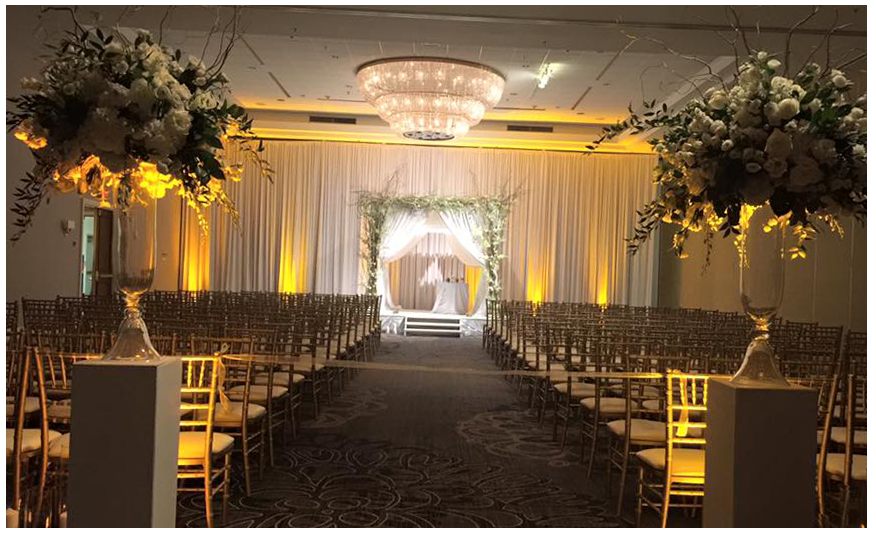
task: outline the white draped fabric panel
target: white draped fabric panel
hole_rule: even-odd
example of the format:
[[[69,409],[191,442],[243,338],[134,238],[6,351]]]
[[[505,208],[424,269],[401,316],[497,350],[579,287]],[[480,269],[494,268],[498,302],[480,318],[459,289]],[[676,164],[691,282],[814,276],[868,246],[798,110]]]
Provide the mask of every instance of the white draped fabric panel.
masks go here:
[[[466,277],[465,264],[457,258],[451,246],[451,237],[440,233],[429,233],[421,239],[409,253],[398,260],[396,281],[392,289],[398,305],[407,310],[431,310],[434,303],[436,284],[449,278],[454,280]]]
[[[213,210],[209,276],[212,290],[260,289],[269,291],[292,287],[286,282],[288,266],[295,265],[297,291],[352,293],[362,291],[364,279],[361,261],[361,223],[355,204],[357,190],[381,191],[395,173],[398,195],[480,195],[519,190],[520,196],[510,211],[501,280],[504,298],[651,305],[656,297],[654,239],[635,256],[628,256],[624,239],[632,234],[637,209],[653,197],[655,188],[650,179],[655,157],[647,155],[586,155],[575,153],[319,142],[265,141],[266,155],[277,172],[273,186],[249,167],[241,183],[229,185],[229,193],[241,211],[240,232],[233,230],[228,217]]]
[[[453,237],[451,244],[456,255],[467,265],[482,268],[482,277],[479,284],[472,315],[477,316],[485,315],[485,303],[487,287],[484,252],[476,239],[477,234],[483,226],[483,222],[475,213],[451,211],[440,213],[441,218]]]
[[[386,232],[381,247],[379,257],[377,293],[383,296],[382,303],[383,311],[396,310],[400,308],[389,290],[390,286],[389,273],[386,264],[400,259],[410,252],[411,250],[423,236],[426,230],[427,214],[420,212],[394,211],[389,213],[386,223]]]

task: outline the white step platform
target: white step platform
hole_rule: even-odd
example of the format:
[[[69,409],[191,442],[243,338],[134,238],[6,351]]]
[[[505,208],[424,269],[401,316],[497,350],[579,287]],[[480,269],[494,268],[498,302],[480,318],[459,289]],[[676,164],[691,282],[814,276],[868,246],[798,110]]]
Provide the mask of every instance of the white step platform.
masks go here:
[[[420,310],[401,310],[387,315],[381,315],[382,332],[410,336],[459,337],[478,336],[482,335],[485,320],[481,318],[476,318],[463,315],[441,314]]]

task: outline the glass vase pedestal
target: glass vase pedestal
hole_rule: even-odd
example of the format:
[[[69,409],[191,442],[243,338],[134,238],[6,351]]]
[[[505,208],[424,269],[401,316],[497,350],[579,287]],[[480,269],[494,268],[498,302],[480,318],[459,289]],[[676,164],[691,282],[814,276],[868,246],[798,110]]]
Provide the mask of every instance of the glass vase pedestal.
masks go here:
[[[154,279],[156,240],[156,200],[147,194],[136,194],[131,189],[120,184],[117,190],[116,205],[113,222],[113,271],[115,281],[125,300],[125,316],[118,330],[115,343],[102,359],[110,361],[159,361],[160,356],[151,343],[146,325],[142,317],[139,306],[141,297],[150,289]],[[134,178],[127,176],[128,184]]]
[[[741,235],[738,243],[740,262],[740,292],[742,305],[745,312],[754,322],[755,336],[747,348],[743,363],[731,381],[743,385],[762,384],[788,388],[789,384],[783,377],[776,362],[774,347],[770,344],[770,327],[777,313],[783,297],[784,281],[784,223],[775,224],[775,218],[770,208],[743,206],[740,218]]]

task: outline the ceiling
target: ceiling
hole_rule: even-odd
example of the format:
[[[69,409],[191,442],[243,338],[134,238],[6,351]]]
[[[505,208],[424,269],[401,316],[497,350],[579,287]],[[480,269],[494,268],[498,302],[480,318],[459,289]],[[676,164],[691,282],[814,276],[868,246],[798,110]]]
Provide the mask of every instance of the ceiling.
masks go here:
[[[377,115],[356,89],[355,67],[369,60],[397,56],[442,56],[484,63],[504,73],[507,83],[501,102],[484,120],[589,125],[612,123],[627,116],[627,107],[652,99],[672,105],[689,98],[695,89],[688,80],[703,84],[707,65],[716,73],[728,74],[736,60],[725,38],[733,38],[728,11],[722,6],[362,6],[333,7],[299,6],[262,6],[244,8],[241,18],[242,37],[225,65],[235,99],[251,111]],[[80,19],[157,30],[165,18],[161,33],[165,44],[199,55],[212,25],[230,20],[231,7],[181,6],[169,12],[162,6],[133,8],[107,7],[80,8]],[[810,13],[810,6],[741,6],[737,11],[752,47],[784,52],[787,30]],[[832,58],[851,57],[866,49],[866,7],[844,7],[836,13],[840,24],[849,23],[832,37]],[[796,32],[793,43],[792,65],[800,63],[831,26],[836,12],[826,6]],[[537,73],[548,62],[555,72],[545,89],[537,89]],[[864,84],[864,60],[849,68],[851,78]],[[217,52],[219,38],[215,34],[204,54],[209,61]],[[634,43],[623,32],[643,37]],[[680,55],[696,55],[700,61],[685,59]],[[56,19],[67,16],[62,13],[51,13]]]
[[[503,98],[485,120],[586,123],[612,123],[624,117],[628,106],[647,100],[683,99],[694,87],[687,81],[704,82],[704,65],[668,52],[661,46],[643,39],[631,44],[614,21],[622,17],[624,32],[662,40],[681,54],[695,53],[718,73],[735,65],[732,50],[714,31],[729,24],[724,8],[635,8],[596,6],[516,6],[512,8],[443,6],[358,6],[350,9],[282,6],[245,9],[243,17],[244,36],[226,65],[235,97],[247,108],[361,115],[375,114],[356,88],[355,68],[373,59],[397,56],[443,56],[484,63],[502,72],[507,80]],[[748,21],[769,20],[771,27],[761,26],[761,41],[772,50],[783,50],[786,29],[809,13],[809,8],[799,7],[747,10]],[[825,9],[805,25],[793,44],[801,51],[822,38],[811,31],[831,26],[833,12]],[[169,45],[201,50],[206,28],[176,28],[166,33]],[[864,29],[851,26],[833,42],[851,50],[855,41],[865,49]],[[555,73],[545,89],[537,89],[537,76],[543,65],[550,63]],[[172,13],[174,26],[186,26],[183,13]],[[849,8],[841,12],[841,19],[856,16]]]

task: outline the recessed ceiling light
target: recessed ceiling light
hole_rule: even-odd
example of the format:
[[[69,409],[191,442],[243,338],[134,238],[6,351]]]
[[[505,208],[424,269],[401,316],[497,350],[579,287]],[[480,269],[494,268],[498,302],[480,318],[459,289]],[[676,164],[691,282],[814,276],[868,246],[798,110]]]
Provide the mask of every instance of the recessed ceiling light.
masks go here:
[[[277,101],[279,102],[283,102],[286,100],[283,98],[277,98]]]

